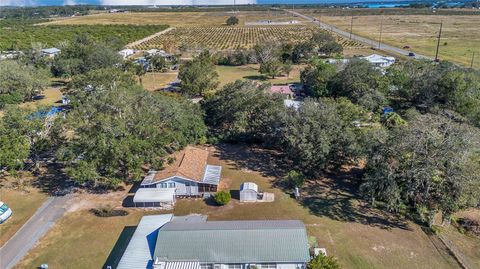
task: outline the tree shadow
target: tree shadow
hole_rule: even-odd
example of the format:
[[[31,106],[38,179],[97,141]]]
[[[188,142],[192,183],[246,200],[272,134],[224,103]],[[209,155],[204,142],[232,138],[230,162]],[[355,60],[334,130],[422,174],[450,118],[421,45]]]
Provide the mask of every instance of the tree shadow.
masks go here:
[[[280,152],[253,146],[248,146],[236,144],[217,144],[217,150],[214,156],[219,158],[221,160],[227,161],[232,168],[239,170],[246,169],[257,172],[266,177],[281,178],[291,167],[287,161],[284,161],[284,157]]]
[[[102,268],[107,268],[107,266],[112,266],[110,267],[115,268],[118,266],[119,262],[129,243],[135,231],[137,226],[126,226],[122,231],[118,239],[110,253]]]
[[[265,76],[263,75],[249,75],[247,76],[243,76],[244,79],[253,80],[261,81],[265,81],[269,79]]]
[[[300,191],[301,195],[299,201],[301,205],[309,209],[312,214],[318,216],[324,216],[334,220],[346,222],[354,222],[385,229],[397,228],[409,230],[408,224],[405,218],[395,214],[376,208],[371,207],[359,194],[359,186],[361,182],[361,177],[362,169],[355,167],[344,167],[332,172],[326,173],[321,177],[307,181]],[[286,173],[294,167],[280,152],[252,146],[224,144],[219,144],[217,148],[216,156],[220,159],[226,161],[233,169],[240,170],[246,169],[258,172],[264,176],[274,178],[271,182],[272,186],[280,189],[289,194],[293,197],[293,189],[285,183],[284,178]]]
[[[63,168],[60,164],[54,163],[50,163],[46,165],[45,170],[40,173],[32,183],[33,186],[38,188],[42,191],[52,196],[63,196],[71,192],[75,184],[68,176],[64,173]]]
[[[358,176],[360,169],[356,168],[352,168],[347,170],[342,170],[335,173],[330,173],[319,179],[315,180],[309,180],[301,190],[301,197],[299,200],[300,204],[309,209],[312,214],[319,216],[325,216],[338,221],[359,223],[384,229],[388,229],[397,228],[407,230],[411,230],[405,218],[399,215],[388,212],[378,208],[371,207],[358,193],[360,181]]]

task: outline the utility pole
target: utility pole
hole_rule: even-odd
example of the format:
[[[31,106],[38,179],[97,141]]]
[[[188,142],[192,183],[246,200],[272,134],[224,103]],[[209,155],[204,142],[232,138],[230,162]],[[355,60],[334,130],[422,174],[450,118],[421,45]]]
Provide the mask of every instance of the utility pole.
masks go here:
[[[436,62],[440,61],[438,59],[439,48],[441,36],[442,31],[443,21],[441,21],[440,26],[438,37],[436,51],[435,58],[435,62]]]
[[[351,18],[350,33],[350,38],[349,38],[351,41],[352,37],[353,23],[353,18],[354,20],[353,14]]]
[[[378,45],[378,49],[381,49],[381,40],[382,36],[383,24],[383,15],[381,16],[380,29],[379,38]]]
[[[474,59],[475,55],[475,51],[474,53],[473,51],[472,56],[470,68],[473,68]]]

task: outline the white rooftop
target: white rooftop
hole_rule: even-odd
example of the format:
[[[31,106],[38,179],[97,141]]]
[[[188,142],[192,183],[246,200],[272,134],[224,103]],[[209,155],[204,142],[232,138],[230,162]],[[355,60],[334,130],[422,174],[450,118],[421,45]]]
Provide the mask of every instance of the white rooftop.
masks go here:
[[[373,54],[362,58],[372,63],[386,63],[395,62],[395,58],[393,57],[384,56],[376,54]]]
[[[44,53],[51,54],[59,53],[61,50],[57,48],[46,48],[48,49],[44,49],[40,50]]]
[[[163,214],[161,215],[154,215],[142,217],[117,267],[117,269],[129,269],[150,268],[153,263],[153,256],[159,228],[171,220],[174,214]]]
[[[253,191],[258,192],[258,185],[254,183],[250,182],[245,182],[243,183],[242,183],[240,187],[240,191],[245,190],[255,190]]]
[[[171,203],[175,201],[175,188],[139,188],[136,192],[134,196],[133,201],[135,203],[150,203],[154,202],[161,203]]]

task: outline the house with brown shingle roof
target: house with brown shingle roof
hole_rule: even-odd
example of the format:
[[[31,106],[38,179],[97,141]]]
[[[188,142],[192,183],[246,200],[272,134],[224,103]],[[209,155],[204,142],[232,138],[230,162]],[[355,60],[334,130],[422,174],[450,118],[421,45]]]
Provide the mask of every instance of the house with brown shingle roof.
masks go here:
[[[220,182],[221,166],[208,165],[207,160],[210,153],[206,150],[190,146],[187,146],[184,150],[180,151],[173,155],[173,161],[160,171],[151,171],[144,179],[141,183],[141,188],[150,188],[175,189],[175,196],[197,196],[207,192],[216,192]]]

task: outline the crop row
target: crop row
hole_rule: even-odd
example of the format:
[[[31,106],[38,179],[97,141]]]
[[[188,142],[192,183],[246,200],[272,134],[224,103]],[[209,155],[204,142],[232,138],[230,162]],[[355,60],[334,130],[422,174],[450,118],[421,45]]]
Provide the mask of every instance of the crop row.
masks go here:
[[[192,50],[199,49],[229,50],[232,49],[247,49],[252,47],[257,44],[272,41],[297,43],[309,39],[316,28],[301,26],[279,26],[277,27],[189,27],[177,28],[165,34],[158,36],[139,45],[135,48],[140,49],[163,48],[172,46],[176,48]],[[338,40],[343,46],[357,46],[358,44],[349,40]]]

